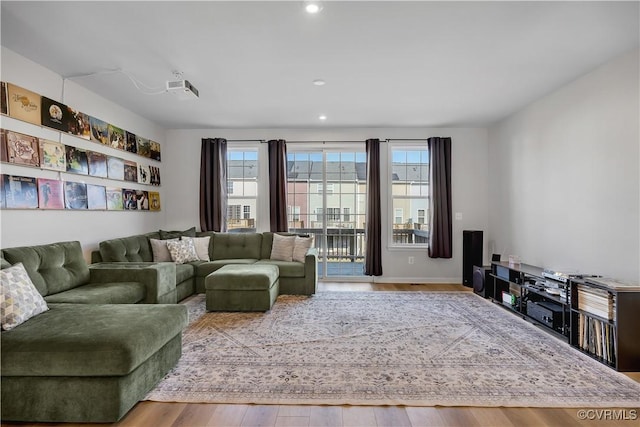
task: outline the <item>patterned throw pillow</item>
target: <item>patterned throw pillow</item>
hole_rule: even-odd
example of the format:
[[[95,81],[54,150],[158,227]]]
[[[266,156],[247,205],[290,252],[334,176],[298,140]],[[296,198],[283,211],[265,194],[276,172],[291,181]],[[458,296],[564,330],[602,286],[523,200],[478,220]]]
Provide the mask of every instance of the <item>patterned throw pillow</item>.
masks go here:
[[[295,242],[293,252],[293,261],[304,263],[307,251],[313,246],[314,240],[314,236],[308,237],[295,236]]]
[[[172,260],[171,255],[167,247],[167,241],[177,241],[178,239],[161,240],[155,239],[149,239],[153,255],[153,262],[171,262]]]
[[[43,312],[49,310],[47,304],[34,285],[28,275],[22,263],[17,263],[11,267],[0,270],[0,322],[3,330],[8,330],[12,329],[33,317]]]
[[[189,240],[182,240],[178,241],[167,241],[167,247],[171,255],[171,259],[178,264],[183,264],[188,262],[197,261],[199,260],[193,241]]]
[[[289,261],[293,261],[293,253],[295,242],[296,236],[285,236],[277,234],[273,234],[273,238],[272,249],[270,259],[274,260]]]
[[[211,236],[199,237],[189,237],[183,236],[180,240],[192,240],[194,244],[197,255],[199,260],[206,261],[210,261],[209,252],[209,245]]]

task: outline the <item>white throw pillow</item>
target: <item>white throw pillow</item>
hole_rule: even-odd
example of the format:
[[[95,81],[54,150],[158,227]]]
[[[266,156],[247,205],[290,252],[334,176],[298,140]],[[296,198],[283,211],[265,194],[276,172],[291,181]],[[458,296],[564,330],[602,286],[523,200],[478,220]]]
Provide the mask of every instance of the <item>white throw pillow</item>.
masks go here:
[[[199,237],[192,237],[182,236],[180,240],[189,240],[193,241],[198,258],[203,261],[210,261],[209,252],[209,245],[211,236]]]
[[[47,304],[31,280],[22,263],[17,263],[11,267],[0,270],[0,322],[3,330],[8,330],[12,329],[33,317],[43,312],[49,310]]]
[[[172,241],[179,241],[176,237],[175,239],[162,240],[154,239],[149,239],[151,245],[153,256],[153,262],[171,262],[172,260],[171,255],[167,247],[167,242]]]
[[[295,240],[296,236],[285,236],[273,233],[273,238],[272,249],[270,259],[274,260],[289,261],[293,261],[293,252],[295,244]]]
[[[188,262],[197,261],[199,260],[198,256],[196,252],[195,247],[192,241],[184,240],[180,241],[167,241],[167,247],[171,255],[171,259],[178,264],[183,264]]]
[[[295,242],[293,252],[293,261],[304,263],[307,251],[313,246],[314,240],[314,236],[308,237],[295,236]]]

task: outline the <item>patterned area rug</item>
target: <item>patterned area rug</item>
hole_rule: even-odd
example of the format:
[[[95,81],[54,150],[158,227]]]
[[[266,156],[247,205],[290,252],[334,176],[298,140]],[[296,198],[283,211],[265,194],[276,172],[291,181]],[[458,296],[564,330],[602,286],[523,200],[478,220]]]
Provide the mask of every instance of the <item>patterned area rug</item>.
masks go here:
[[[312,297],[280,296],[271,311],[266,313],[205,313],[204,295],[196,295],[186,302],[191,321],[183,336],[183,356],[177,365],[148,396],[146,400],[188,402],[279,404],[340,404],[363,405],[575,407],[637,407],[640,402],[640,384],[596,362],[545,332],[472,293],[443,292],[323,292]]]

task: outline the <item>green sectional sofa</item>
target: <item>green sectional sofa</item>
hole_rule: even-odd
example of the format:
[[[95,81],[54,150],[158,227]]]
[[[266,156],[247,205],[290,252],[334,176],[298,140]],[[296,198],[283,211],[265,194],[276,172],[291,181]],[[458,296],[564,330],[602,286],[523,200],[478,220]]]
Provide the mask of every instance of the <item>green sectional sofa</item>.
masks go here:
[[[115,422],[121,418],[159,382],[180,358],[182,349],[182,332],[188,321],[186,306],[176,304],[146,304],[163,301],[168,294],[175,298],[175,266],[170,263],[145,266],[135,269],[110,268],[106,266],[87,266],[79,242],[63,242],[46,245],[1,249],[1,264],[2,270],[22,262],[34,287],[45,299],[49,309],[0,334],[2,420],[36,422]]]
[[[231,264],[261,264],[276,265],[279,270],[279,294],[313,295],[316,291],[317,283],[317,249],[312,247],[306,253],[304,262],[271,260],[271,254],[274,232],[254,233],[236,233],[196,232],[194,228],[182,232],[156,232],[108,240],[100,243],[99,250],[92,253],[92,262],[114,268],[132,263],[148,263],[152,265],[154,261],[150,240],[168,236],[175,238],[182,234],[192,237],[212,236],[209,243],[209,261],[195,261],[176,265],[176,287],[178,302],[194,293],[205,293],[205,278],[223,266]],[[286,232],[277,234],[290,235]]]

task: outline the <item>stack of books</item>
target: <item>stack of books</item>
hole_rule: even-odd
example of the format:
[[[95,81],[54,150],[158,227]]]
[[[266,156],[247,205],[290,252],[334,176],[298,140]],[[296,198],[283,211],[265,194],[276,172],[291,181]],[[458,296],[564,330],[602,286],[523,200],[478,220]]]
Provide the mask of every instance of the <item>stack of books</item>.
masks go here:
[[[577,289],[578,297],[578,308],[584,312],[609,320],[613,320],[615,311],[613,295],[605,290],[579,285]]]

